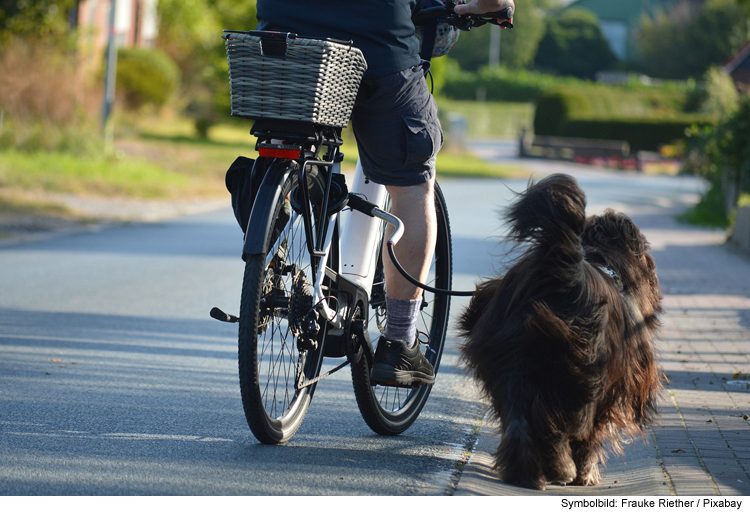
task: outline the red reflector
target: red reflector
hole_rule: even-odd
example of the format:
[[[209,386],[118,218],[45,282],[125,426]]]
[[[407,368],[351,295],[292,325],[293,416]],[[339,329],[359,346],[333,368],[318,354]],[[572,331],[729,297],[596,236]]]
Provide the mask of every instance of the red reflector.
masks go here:
[[[300,149],[271,148],[261,147],[258,149],[260,157],[272,158],[289,159],[298,159],[300,155]]]

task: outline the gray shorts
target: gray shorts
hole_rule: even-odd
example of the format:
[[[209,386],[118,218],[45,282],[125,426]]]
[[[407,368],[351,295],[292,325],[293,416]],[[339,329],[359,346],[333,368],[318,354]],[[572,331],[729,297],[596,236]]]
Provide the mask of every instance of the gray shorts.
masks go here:
[[[394,74],[381,77],[363,79],[352,114],[352,126],[358,145],[360,159],[366,177],[379,185],[408,186],[424,183],[434,176],[436,156],[443,143],[443,133],[438,117],[437,107],[424,77],[424,68],[420,65]]]

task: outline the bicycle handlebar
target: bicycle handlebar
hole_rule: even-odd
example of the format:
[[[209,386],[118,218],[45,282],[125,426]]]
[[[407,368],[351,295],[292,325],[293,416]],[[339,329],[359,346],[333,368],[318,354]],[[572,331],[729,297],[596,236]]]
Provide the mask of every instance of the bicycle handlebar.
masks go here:
[[[456,5],[455,0],[446,0],[445,4],[441,6],[426,8],[422,9],[411,18],[416,26],[426,25],[435,20],[440,19],[462,30],[466,30],[489,23],[512,29],[513,27],[512,21],[514,13],[514,8],[510,6],[495,12],[476,14],[468,14],[460,15],[456,13],[454,9]]]

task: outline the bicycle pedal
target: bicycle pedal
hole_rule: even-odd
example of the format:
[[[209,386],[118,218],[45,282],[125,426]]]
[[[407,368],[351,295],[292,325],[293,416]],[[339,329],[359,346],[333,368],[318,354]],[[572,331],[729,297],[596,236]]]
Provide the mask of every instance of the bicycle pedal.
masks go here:
[[[216,307],[211,309],[210,314],[211,317],[217,320],[228,323],[239,323],[239,317],[232,315],[226,313],[220,309]]]

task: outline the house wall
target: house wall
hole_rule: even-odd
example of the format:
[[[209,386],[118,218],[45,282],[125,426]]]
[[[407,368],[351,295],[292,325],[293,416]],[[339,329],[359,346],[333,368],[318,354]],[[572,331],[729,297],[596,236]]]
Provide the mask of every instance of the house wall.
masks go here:
[[[137,47],[153,47],[156,41],[157,33],[157,14],[156,9],[158,0],[116,0],[115,27],[115,40],[118,46]],[[77,24],[83,38],[96,49],[106,46],[108,40],[110,11],[113,0],[81,0],[78,5],[78,19]]]

